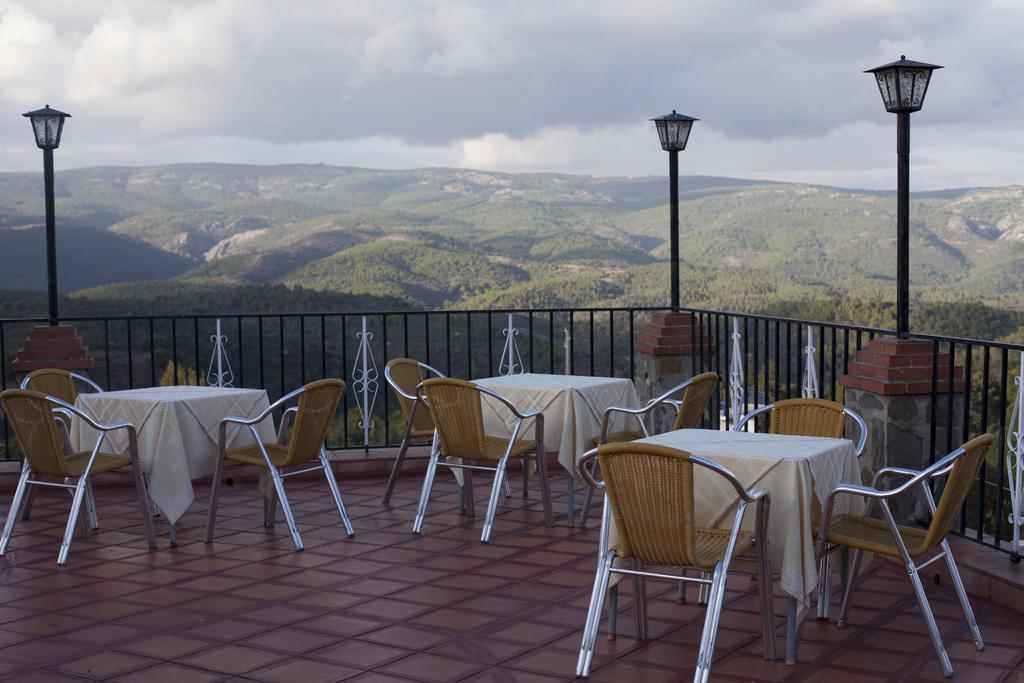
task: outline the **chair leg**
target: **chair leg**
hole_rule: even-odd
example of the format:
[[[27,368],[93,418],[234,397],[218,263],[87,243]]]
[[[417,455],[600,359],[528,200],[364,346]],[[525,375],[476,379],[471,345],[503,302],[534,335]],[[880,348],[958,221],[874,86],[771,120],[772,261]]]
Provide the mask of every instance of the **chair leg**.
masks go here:
[[[634,575],[633,579],[634,587],[634,607],[635,629],[636,639],[639,641],[648,641],[648,635],[647,602],[646,595],[646,584],[644,576]],[[639,571],[643,569],[643,563],[638,560],[634,560],[634,569]]]
[[[614,642],[617,638],[618,598],[619,594],[619,583],[612,586],[608,592],[609,604],[609,614],[608,621],[607,640]]]
[[[568,527],[575,527],[575,481],[571,472],[567,479],[567,507]]]
[[[709,680],[722,603],[724,598],[724,587],[726,575],[721,562],[716,564],[713,575],[708,604],[708,608],[697,658],[697,665],[694,677],[694,683],[704,683]]]
[[[277,509],[277,500],[275,491],[272,489],[263,497],[264,515],[264,527],[270,529],[274,528],[276,523]]]
[[[522,470],[522,478],[523,482],[521,495],[525,498],[528,498],[529,488],[529,483],[528,460],[525,456],[520,459]]]
[[[85,489],[88,477],[84,475],[79,480],[75,488],[71,508],[67,522],[63,539],[59,551],[57,565],[64,566],[67,564],[70,547],[73,538],[75,527],[78,522],[78,518],[85,496]]]
[[[299,551],[304,549],[287,497],[284,486],[283,480],[276,467],[268,466],[274,487],[294,544],[295,550]]]
[[[939,659],[943,671],[944,677],[948,678],[953,675],[953,669],[947,652],[945,648],[935,619],[918,572],[914,564],[909,564],[907,568],[917,598],[929,632],[930,637]]]
[[[512,492],[511,494],[511,489],[507,476],[503,480],[503,484],[504,494],[505,498],[511,498]]]
[[[759,539],[756,548],[757,576],[759,603],[759,610],[761,614],[762,626],[763,656],[766,660],[773,661],[777,658],[775,630],[771,570],[767,544]]]
[[[33,507],[37,487],[33,486],[29,486],[26,496],[23,503],[23,509],[21,512],[21,519],[26,520],[30,519],[31,511]]]
[[[964,586],[954,559],[947,538],[941,545],[946,554],[945,561],[948,571],[951,577],[974,641],[977,650],[982,652],[985,648],[985,644],[981,634]]]
[[[95,502],[95,498],[91,480],[89,480],[86,485],[86,495],[85,502],[88,515],[89,529],[91,530],[98,529],[99,525]]]
[[[212,478],[210,498],[208,514],[207,526],[204,538],[204,543],[211,543],[213,539],[219,496],[219,491],[224,469],[224,453],[221,448]]]
[[[325,452],[321,448],[320,459],[323,466],[326,479],[337,507],[348,538],[354,537],[355,533],[348,515],[333,472]]]
[[[687,583],[680,580],[677,587],[677,599],[676,597],[677,604],[682,605],[686,604],[686,593]],[[688,573],[687,569],[681,567],[680,572],[680,576],[687,577]]]
[[[23,464],[21,475],[7,516],[0,541],[0,556],[5,555],[12,535],[16,520],[19,514],[21,506],[25,500],[27,490],[30,491],[36,487],[27,483],[31,476],[31,471],[26,460]]]
[[[137,497],[149,547],[153,549],[158,548],[158,544],[153,521],[146,483],[145,474],[140,463],[136,444],[130,443],[131,463],[133,477],[135,481]],[[171,525],[171,536],[172,548],[176,543],[176,533],[175,526]]]
[[[466,515],[466,493],[464,484],[458,484],[458,499],[460,515]]]
[[[464,495],[465,515],[471,518],[475,518],[474,475],[472,470],[463,470],[463,487]]]
[[[700,584],[698,592],[698,605],[704,606],[708,605],[712,587],[707,584]],[[700,572],[699,577],[705,579],[713,578],[710,572]]]
[[[586,525],[589,515],[590,509],[593,503],[594,493],[594,487],[588,487],[580,514],[580,521],[581,525]]]
[[[830,611],[831,591],[831,568],[830,553],[825,553],[819,562],[818,570],[819,574],[818,581],[817,612],[817,620],[828,620]]]
[[[408,451],[412,426],[412,422],[408,422],[405,435],[391,471],[383,498],[382,503],[387,504],[390,500],[398,479],[401,467]]]
[[[546,453],[541,443],[535,459],[538,478],[539,478],[542,503],[545,519],[545,524],[548,528],[554,526],[554,515],[550,488],[550,484]]]
[[[601,558],[595,574],[595,580],[585,625],[576,671],[578,677],[587,678],[588,676],[597,639],[603,608],[603,604],[608,588],[610,569],[614,556],[614,552],[609,552],[605,558]]]
[[[849,611],[852,601],[852,595],[855,583],[859,576],[861,561],[863,553],[860,549],[855,549],[852,555],[852,563],[847,572],[847,578],[844,584],[843,593],[840,609],[840,613],[837,624],[839,628],[845,627],[847,623]]]
[[[506,480],[505,473],[508,458],[507,454],[499,460],[495,469],[495,474],[481,538],[481,543],[489,543],[491,538],[494,521],[502,484]]]
[[[435,439],[426,470],[420,498],[412,530],[412,534],[420,534],[434,477],[435,476],[439,454],[437,440]],[[467,498],[470,495],[467,488]]]

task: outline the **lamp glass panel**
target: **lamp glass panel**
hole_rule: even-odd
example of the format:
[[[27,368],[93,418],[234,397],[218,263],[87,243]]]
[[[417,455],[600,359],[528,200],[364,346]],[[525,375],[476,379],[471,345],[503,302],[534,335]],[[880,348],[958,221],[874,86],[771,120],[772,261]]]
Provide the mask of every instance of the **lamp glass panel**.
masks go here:
[[[674,147],[679,150],[685,149],[690,131],[692,126],[692,121],[679,121],[675,123],[675,136]]]
[[[655,123],[661,145],[664,150],[669,150],[670,146],[669,133],[668,128],[669,122],[662,120],[657,120]]]
[[[38,116],[31,119],[37,145],[41,148],[56,148],[59,144],[64,117],[58,116]]]
[[[901,69],[900,77],[901,79],[901,87],[900,89],[902,98],[901,107],[909,109],[917,110],[922,107],[923,101],[930,77],[931,71],[928,69]]]
[[[893,111],[896,105],[897,98],[895,73],[893,69],[889,69],[884,71],[875,72],[877,82],[884,105],[887,111]]]

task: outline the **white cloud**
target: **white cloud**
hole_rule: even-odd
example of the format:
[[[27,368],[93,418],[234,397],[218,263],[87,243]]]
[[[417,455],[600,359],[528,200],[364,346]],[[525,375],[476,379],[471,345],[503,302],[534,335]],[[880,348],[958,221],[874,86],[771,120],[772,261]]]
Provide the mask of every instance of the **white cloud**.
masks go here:
[[[918,188],[1024,181],[1024,141],[1018,129],[1024,113],[1024,40],[1024,5],[1008,0],[968,3],[957,0],[787,0],[768,4],[736,0],[526,0],[512,4],[475,0],[406,0],[384,3],[317,1],[285,4],[274,0],[110,0],[106,2],[0,0],[0,107],[12,113],[0,119],[0,169],[35,169],[38,163],[25,123],[15,115],[45,103],[71,111],[61,165],[209,160],[330,162],[376,166],[463,165],[494,169],[636,174],[663,173],[664,159],[645,120],[674,107],[702,118],[683,163],[683,171],[883,187],[892,185],[894,118],[885,113],[865,68],[906,55],[948,65],[937,74],[924,111],[914,115],[914,185]]]

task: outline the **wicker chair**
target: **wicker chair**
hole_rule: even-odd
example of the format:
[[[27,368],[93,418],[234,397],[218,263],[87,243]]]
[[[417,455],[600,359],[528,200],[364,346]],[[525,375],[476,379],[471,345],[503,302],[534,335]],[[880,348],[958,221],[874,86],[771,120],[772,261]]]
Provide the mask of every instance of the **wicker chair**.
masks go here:
[[[441,378],[446,376],[431,366],[409,358],[397,358],[388,361],[384,372],[386,381],[393,389],[406,422],[406,428],[401,445],[387,483],[386,489],[382,502],[389,503],[409,447],[415,441],[434,440],[435,428],[428,409],[416,410],[416,387],[431,375]]]
[[[860,415],[838,403],[822,399],[800,398],[779,401],[758,408],[741,417],[734,426],[733,431],[744,431],[748,422],[766,412],[770,414],[769,433],[805,436],[816,436],[834,438],[843,438],[845,431],[845,418],[851,418],[858,426],[858,435],[855,445],[855,453],[860,458],[866,445],[867,427]]]
[[[992,435],[985,434],[971,440],[922,471],[887,466],[878,471],[871,487],[844,483],[833,490],[826,501],[816,553],[819,560],[838,549],[849,548],[854,550],[849,575],[844,588],[838,623],[840,629],[845,626],[850,606],[850,599],[864,552],[878,553],[903,561],[911,581],[945,677],[952,677],[953,669],[924,590],[918,570],[931,563],[943,559],[953,583],[977,650],[982,651],[985,646],[949,545],[947,537],[966,497],[975,482],[981,465],[993,441]],[[927,530],[897,524],[889,507],[888,500],[920,486],[932,512],[932,520]],[[840,494],[858,495],[878,504],[883,514],[883,519],[865,516],[842,515],[833,519],[833,503]],[[936,505],[930,486],[930,481],[948,475],[940,500]],[[886,476],[909,478],[902,485],[886,490],[878,488],[878,483]]]
[[[519,411],[508,399],[495,392],[467,381],[447,378],[427,379],[417,387],[415,406],[425,405],[429,408],[438,436],[433,445],[412,530],[415,535],[421,532],[433,481],[438,465],[461,470],[466,478],[465,485],[467,514],[473,516],[472,471],[493,471],[495,475],[481,538],[482,543],[489,543],[502,485],[505,479],[507,462],[510,457],[532,458],[536,464],[539,478],[546,525],[552,526],[553,518],[543,438],[544,422],[543,412],[538,410]],[[516,420],[510,439],[485,435],[482,414],[482,399],[484,395],[491,397],[511,411]],[[535,440],[519,439],[524,420],[534,418]],[[470,464],[482,461],[488,465]]]
[[[270,476],[274,489],[264,500],[264,523],[267,528],[274,527],[277,501],[279,499],[296,550],[302,550],[303,546],[284,488],[284,479],[291,476],[322,470],[348,536],[355,536],[324,447],[325,438],[338,404],[346,389],[345,383],[339,379],[322,379],[308,384],[282,397],[255,418],[228,417],[219,422],[219,456],[213,477],[205,542],[212,542],[216,518],[219,489],[226,460],[241,464],[266,468]],[[261,440],[254,426],[270,417],[274,410],[297,398],[297,406],[286,409],[282,417],[276,442],[268,443]],[[252,445],[226,449],[226,431],[229,424],[241,425],[250,429],[255,441]]]
[[[657,407],[667,404],[673,406],[676,412],[672,430],[697,428],[710,400],[715,387],[719,379],[718,373],[708,372],[690,378],[649,401],[642,407],[638,409],[616,406],[610,406],[605,410],[602,421],[600,434],[591,445],[595,447],[606,443],[616,443],[631,442],[651,435],[646,422]],[[634,416],[641,430],[623,430],[608,434],[607,430],[611,417],[615,412]],[[581,522],[585,524],[588,519],[594,496],[594,488],[588,488],[581,515]],[[683,396],[679,400],[671,398],[681,392]]]
[[[580,471],[590,487],[605,489],[598,564],[575,675],[588,677],[611,573],[633,576],[637,640],[647,640],[645,577],[711,586],[711,595],[697,658],[694,681],[708,681],[730,563],[738,555],[753,548],[756,556],[764,658],[775,659],[775,648],[771,578],[766,537],[770,498],[764,488],[745,489],[732,473],[716,463],[673,448],[649,444],[623,443],[603,445],[583,455]],[[698,527],[695,518],[694,465],[726,479],[736,489],[737,506],[730,530]],[[644,564],[666,565],[712,573],[710,578],[645,571]],[[741,530],[745,510],[750,503],[757,505],[754,532]],[[613,519],[620,538],[615,548],[609,547],[609,531]],[[596,458],[604,481],[596,480],[588,464]],[[616,566],[615,560],[631,560],[632,567]]]
[[[81,519],[85,533],[98,527],[91,484],[92,476],[131,465],[144,526],[150,548],[157,547],[143,472],[139,461],[137,435],[134,426],[127,422],[103,425],[65,401],[29,389],[12,389],[0,393],[0,403],[17,438],[24,457],[21,475],[0,540],[0,556],[5,554],[21,507],[25,501],[27,491],[39,486],[63,488],[73,493],[71,508],[58,556],[58,565],[66,565],[74,532],[83,502],[87,509],[87,516]],[[66,427],[75,417],[100,433],[91,451],[76,452],[71,447]],[[118,454],[102,451],[108,433],[123,429],[128,433],[128,454]],[[41,480],[42,476],[59,479],[60,483]]]

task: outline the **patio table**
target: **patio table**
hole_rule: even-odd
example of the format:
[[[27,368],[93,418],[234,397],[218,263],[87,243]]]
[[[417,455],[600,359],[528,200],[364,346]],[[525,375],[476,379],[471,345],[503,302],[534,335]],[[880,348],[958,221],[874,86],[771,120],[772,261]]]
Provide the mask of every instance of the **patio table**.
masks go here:
[[[557,450],[559,463],[569,472],[568,493],[569,523],[573,524],[575,516],[574,493],[575,483],[580,480],[576,464],[600,433],[601,423],[605,409],[613,405],[635,408],[640,405],[634,385],[629,379],[623,378],[527,373],[473,380],[479,385],[502,394],[521,410],[536,409],[544,413],[545,447],[549,452]],[[485,432],[490,435],[508,437],[515,423],[515,417],[496,400],[483,395],[483,415]],[[627,419],[633,419],[620,413],[614,415],[609,426],[610,431],[623,429]],[[528,425],[524,425],[524,434],[529,434]]]
[[[768,529],[769,555],[773,571],[780,575],[780,586],[788,597],[787,662],[794,663],[796,656],[796,626],[807,613],[819,580],[815,552],[815,538],[812,528],[820,520],[822,502],[838,483],[861,484],[860,471],[852,441],[841,439],[696,429],[684,429],[648,437],[638,442],[667,446],[690,452],[718,463],[729,469],[747,489],[753,486],[765,487],[772,495]],[[736,501],[736,492],[725,479],[700,468],[695,468],[695,513],[700,526],[728,527]],[[840,496],[836,502],[836,514],[863,514],[863,500],[855,496]],[[747,514],[743,528],[753,529],[754,515]],[[616,539],[613,526],[610,539]]]
[[[254,417],[270,406],[265,390],[186,386],[168,386],[78,395],[76,406],[101,423],[127,421],[134,425],[138,433],[140,461],[147,476],[149,497],[172,526],[186,511],[195,498],[191,480],[213,474],[217,456],[219,423],[226,416]],[[75,419],[71,431],[72,444],[79,450],[91,449],[98,436],[95,430]],[[227,447],[254,444],[251,430],[230,424],[227,430]],[[122,432],[112,432],[107,437],[112,450],[121,451],[127,449],[127,436]],[[275,438],[274,427],[270,419],[255,425],[261,439],[272,442]]]

